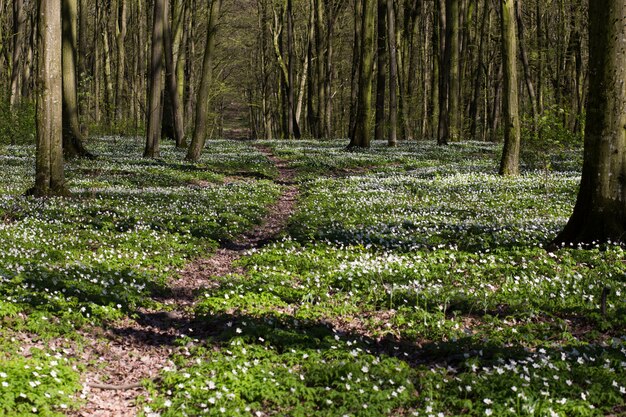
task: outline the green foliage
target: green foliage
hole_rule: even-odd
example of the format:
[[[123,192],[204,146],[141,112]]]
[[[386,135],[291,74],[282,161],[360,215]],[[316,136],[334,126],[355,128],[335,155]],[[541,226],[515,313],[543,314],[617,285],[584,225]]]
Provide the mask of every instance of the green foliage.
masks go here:
[[[0,356],[0,409],[0,416],[30,416],[34,415],[55,416],[62,416],[78,405],[74,396],[79,388],[78,375],[69,365],[67,360],[60,354],[44,354],[39,351],[32,351],[32,358],[24,358],[14,354],[8,358]]]
[[[34,144],[36,132],[35,119],[35,108],[34,103],[28,102],[23,102],[17,105],[15,108],[11,109],[8,98],[0,97],[0,145],[17,144]]]
[[[522,136],[523,140],[522,149],[522,159],[530,168],[548,170],[555,168],[558,170],[575,169],[580,162],[584,128],[584,116],[577,122],[581,126],[577,132],[572,131],[564,122],[570,117],[567,110],[553,106],[544,110],[543,114],[538,119],[537,132],[533,131],[531,117],[524,120]]]

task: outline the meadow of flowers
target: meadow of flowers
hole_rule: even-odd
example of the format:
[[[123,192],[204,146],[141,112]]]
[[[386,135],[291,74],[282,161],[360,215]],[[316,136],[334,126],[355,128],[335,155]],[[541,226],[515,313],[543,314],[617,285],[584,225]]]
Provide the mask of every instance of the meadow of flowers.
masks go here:
[[[198,293],[194,311],[198,332],[180,337],[170,363],[157,380],[145,382],[150,395],[140,400],[143,416],[592,416],[619,415],[626,410],[626,266],[624,249],[611,245],[585,250],[570,247],[547,253],[544,247],[565,224],[575,200],[581,154],[575,151],[556,154],[546,170],[526,170],[520,178],[504,179],[496,176],[498,148],[492,144],[466,143],[443,148],[428,144],[403,144],[395,150],[379,145],[368,151],[345,153],[342,142],[261,142],[298,170],[299,201],[288,227],[277,241],[245,252],[227,276],[209,277],[212,285]],[[0,399],[0,415],[63,415],[65,407],[79,407],[80,373],[87,365],[67,349],[82,342],[78,331],[132,316],[141,307],[160,308],[155,296],[167,291],[167,280],[195,257],[210,256],[212,250],[258,223],[283,187],[273,182],[277,169],[249,143],[211,141],[200,164],[181,163],[181,152],[167,146],[160,161],[141,160],[139,142],[111,137],[93,144],[99,160],[72,162],[68,167],[73,199],[37,201],[20,196],[32,179],[32,147],[8,147],[0,150],[0,218]],[[32,346],[26,354],[18,342],[27,339]]]

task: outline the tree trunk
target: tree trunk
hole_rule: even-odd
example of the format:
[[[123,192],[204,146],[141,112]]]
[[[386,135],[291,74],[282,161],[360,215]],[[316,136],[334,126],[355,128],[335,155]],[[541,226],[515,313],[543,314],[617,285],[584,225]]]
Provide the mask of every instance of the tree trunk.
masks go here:
[[[125,87],[124,78],[126,61],[125,42],[127,31],[127,15],[126,0],[118,0],[118,9],[115,10],[116,16],[116,34],[117,56],[115,105],[115,116],[116,122],[121,122],[124,110],[122,103]]]
[[[460,15],[459,6],[459,0],[446,0],[446,68],[449,80],[448,95],[448,111],[449,125],[448,140],[453,142],[460,141],[461,104],[460,99],[460,38],[459,23]]]
[[[76,67],[77,27],[77,0],[62,0],[62,84],[63,94],[62,99],[63,103],[63,150],[66,157],[94,157],[84,146],[80,126],[78,114],[78,101]]]
[[[13,24],[14,28],[13,33],[13,51],[12,64],[10,105],[13,107],[20,102],[21,94],[22,71],[23,65],[23,57],[24,53],[26,36],[25,32],[26,28],[26,14],[23,0],[13,0]]]
[[[62,40],[61,1],[38,0],[38,21],[39,35],[38,44],[37,109],[36,122],[37,130],[36,163],[35,186],[27,193],[38,197],[57,195],[68,195],[64,177],[64,167],[62,143],[62,67],[61,46]]]
[[[150,86],[148,98],[148,115],[146,142],[144,157],[151,158],[157,158],[160,156],[159,145],[161,130],[161,105],[163,62],[163,45],[165,4],[165,0],[156,0],[154,4],[151,54],[150,77]]]
[[[525,83],[528,94],[531,107],[533,122],[532,130],[535,137],[538,133],[538,115],[536,97],[532,80],[529,62],[524,44],[525,43],[524,28],[522,17],[522,0],[516,0],[516,19],[518,32],[520,56],[523,66]]]
[[[219,17],[221,5],[221,0],[212,0],[208,22],[207,37],[204,54],[201,80],[197,98],[195,125],[193,137],[187,154],[186,159],[190,161],[198,161],[205,143],[208,121],[210,87],[212,82],[213,74],[213,63],[216,38],[217,24]]]
[[[385,122],[386,77],[387,51],[387,27],[386,23],[387,15],[387,0],[378,0],[377,27],[377,71],[376,82],[375,131],[374,140],[383,140],[385,137]],[[392,36],[395,37],[395,32]]]
[[[388,145],[393,147],[397,145],[397,124],[398,114],[397,109],[398,105],[397,94],[397,75],[398,71],[396,47],[395,28],[395,8],[393,0],[387,0],[388,41],[389,49],[389,128]]]
[[[174,63],[173,48],[171,32],[171,25],[169,19],[169,2],[166,0],[164,6],[163,20],[164,32],[164,43],[166,70],[167,92],[169,99],[171,115],[173,121],[174,133],[174,139],[177,147],[185,149],[186,145],[184,138],[183,114],[181,102],[178,92],[178,88],[176,76],[176,69]]]
[[[626,83],[626,5],[623,0],[589,1],[589,39],[590,53],[588,78],[590,83],[587,107],[583,170],[579,193],[574,211],[567,225],[551,244],[553,248],[563,243],[588,245],[610,241],[623,244],[626,240],[626,129],[626,91],[623,87]]]
[[[354,42],[352,54],[351,81],[351,95],[349,121],[348,134],[350,138],[354,137],[354,133],[356,128],[358,108],[358,98],[359,82],[358,84],[361,62],[361,36],[363,5],[361,1],[354,1]]]
[[[363,12],[361,30],[361,43],[358,96],[358,107],[354,133],[348,148],[360,147],[361,148],[368,148],[371,142],[372,126],[371,115],[372,111],[371,104],[374,57],[375,19],[376,0],[363,0]]]
[[[504,146],[499,173],[502,175],[519,175],[519,168],[520,138],[521,138],[518,102],[517,64],[517,45],[515,23],[515,15],[514,0],[503,0],[501,17],[502,55],[504,82],[504,96],[503,100],[504,122]]]

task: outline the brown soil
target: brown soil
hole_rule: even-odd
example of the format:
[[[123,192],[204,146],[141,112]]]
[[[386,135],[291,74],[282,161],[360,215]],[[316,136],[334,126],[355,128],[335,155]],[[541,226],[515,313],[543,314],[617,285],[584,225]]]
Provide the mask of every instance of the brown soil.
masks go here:
[[[88,368],[82,379],[84,389],[81,396],[85,402],[81,409],[70,413],[70,417],[128,417],[137,415],[136,398],[149,395],[140,382],[147,380],[155,380],[163,368],[171,365],[170,356],[181,349],[173,342],[182,335],[192,336],[205,331],[197,328],[192,315],[196,294],[203,289],[211,288],[215,284],[214,277],[246,272],[233,266],[233,262],[240,258],[247,250],[261,247],[278,237],[287,225],[289,218],[294,211],[299,192],[294,180],[296,173],[280,159],[274,156],[269,148],[258,146],[258,150],[267,156],[276,166],[279,172],[276,182],[285,185],[282,194],[271,208],[261,224],[218,250],[212,256],[192,262],[170,283],[168,297],[158,300],[172,308],[168,311],[141,310],[136,320],[126,319],[111,326],[97,334],[100,329],[95,329],[84,335],[87,345],[79,352],[74,353],[81,362],[86,364]]]

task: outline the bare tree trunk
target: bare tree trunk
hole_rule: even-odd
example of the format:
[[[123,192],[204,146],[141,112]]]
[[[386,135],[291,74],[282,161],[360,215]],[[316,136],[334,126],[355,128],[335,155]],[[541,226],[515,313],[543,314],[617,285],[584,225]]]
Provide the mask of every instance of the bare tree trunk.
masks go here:
[[[116,85],[115,104],[115,119],[119,123],[122,119],[124,109],[122,105],[122,98],[124,97],[125,85],[124,78],[126,62],[125,41],[127,33],[127,13],[126,0],[118,0],[118,10],[115,11],[116,15],[116,33],[117,55]]]
[[[63,93],[62,97],[63,103],[63,148],[65,156],[70,157],[94,157],[91,153],[87,151],[83,144],[83,138],[81,133],[78,112],[78,103],[76,65],[77,27],[77,0],[62,0],[62,81]]]
[[[459,0],[447,0],[446,7],[446,68],[449,80],[448,101],[449,134],[448,139],[454,142],[460,140],[461,107],[460,96],[460,44],[459,17],[460,19]]]
[[[148,117],[146,143],[144,157],[151,158],[158,158],[160,155],[159,144],[161,132],[161,105],[163,62],[163,47],[165,4],[165,0],[156,0],[154,4],[153,19],[151,56],[150,75],[150,86],[148,100]]]
[[[61,49],[62,37],[61,14],[61,1],[38,0],[38,16],[39,38],[38,46],[37,113],[36,119],[37,133],[35,186],[27,193],[39,197],[70,194],[65,185],[62,140],[62,64]]]
[[[111,66],[111,53],[109,45],[109,35],[105,24],[102,30],[104,62],[104,73],[105,95],[105,113],[106,121],[108,122],[112,121],[111,112],[113,109],[114,101],[113,84]]]
[[[626,165],[626,129],[626,91],[623,87],[626,82],[626,4],[622,0],[608,0],[600,2],[589,2],[589,39],[590,53],[588,77],[590,81],[586,121],[583,170],[579,193],[573,214],[565,228],[552,243],[553,248],[562,243],[591,245],[595,243],[611,242],[623,244],[626,240],[626,183],[625,179]]]
[[[371,142],[372,126],[371,115],[372,111],[371,104],[374,57],[375,19],[376,0],[363,0],[363,10],[360,47],[361,45],[358,96],[358,109],[355,124],[355,131],[348,148],[360,147],[361,148],[368,148]]]
[[[502,42],[502,54],[504,81],[504,98],[503,102],[504,118],[504,145],[499,174],[503,175],[519,175],[519,159],[521,135],[518,103],[517,62],[517,46],[515,22],[515,11],[514,0],[502,0],[501,24]]]
[[[376,90],[375,119],[375,129],[374,140],[383,140],[385,136],[385,122],[386,77],[387,51],[388,44],[387,41],[388,34],[386,21],[387,17],[387,0],[378,0],[377,9],[377,55]],[[390,36],[396,37],[395,33]]]
[[[397,74],[398,70],[396,50],[395,27],[395,6],[393,0],[387,0],[388,41],[389,47],[389,130],[388,145],[392,147],[397,145],[397,121],[398,117],[397,106]]]
[[[164,35],[164,43],[166,70],[167,92],[169,98],[171,114],[173,120],[174,134],[174,139],[177,147],[182,148],[186,147],[184,135],[183,116],[181,101],[178,92],[178,87],[176,77],[176,69],[174,63],[173,48],[169,17],[169,2],[165,0],[163,17]]]
[[[516,0],[516,18],[519,42],[520,57],[523,65],[524,75],[524,79],[529,98],[532,113],[533,123],[532,129],[535,136],[538,134],[538,114],[536,98],[531,73],[529,61],[527,56],[526,49],[524,45],[525,41],[524,28],[522,17],[522,0]]]
[[[209,100],[210,87],[212,82],[213,74],[213,64],[217,27],[221,6],[221,0],[212,0],[208,22],[207,37],[204,54],[202,73],[198,94],[196,110],[195,128],[192,140],[187,153],[186,159],[190,161],[198,161],[204,147],[208,122]]]
[[[23,65],[23,57],[24,53],[26,36],[25,32],[26,28],[26,17],[24,0],[13,0],[13,24],[14,28],[13,33],[13,48],[10,104],[13,107],[20,102],[21,94],[21,88]]]
[[[357,120],[358,108],[358,98],[359,82],[358,84],[361,62],[361,37],[363,6],[362,2],[358,1],[355,1],[354,20],[354,42],[352,55],[351,84],[351,96],[349,122],[348,134],[350,138],[354,137]]]

